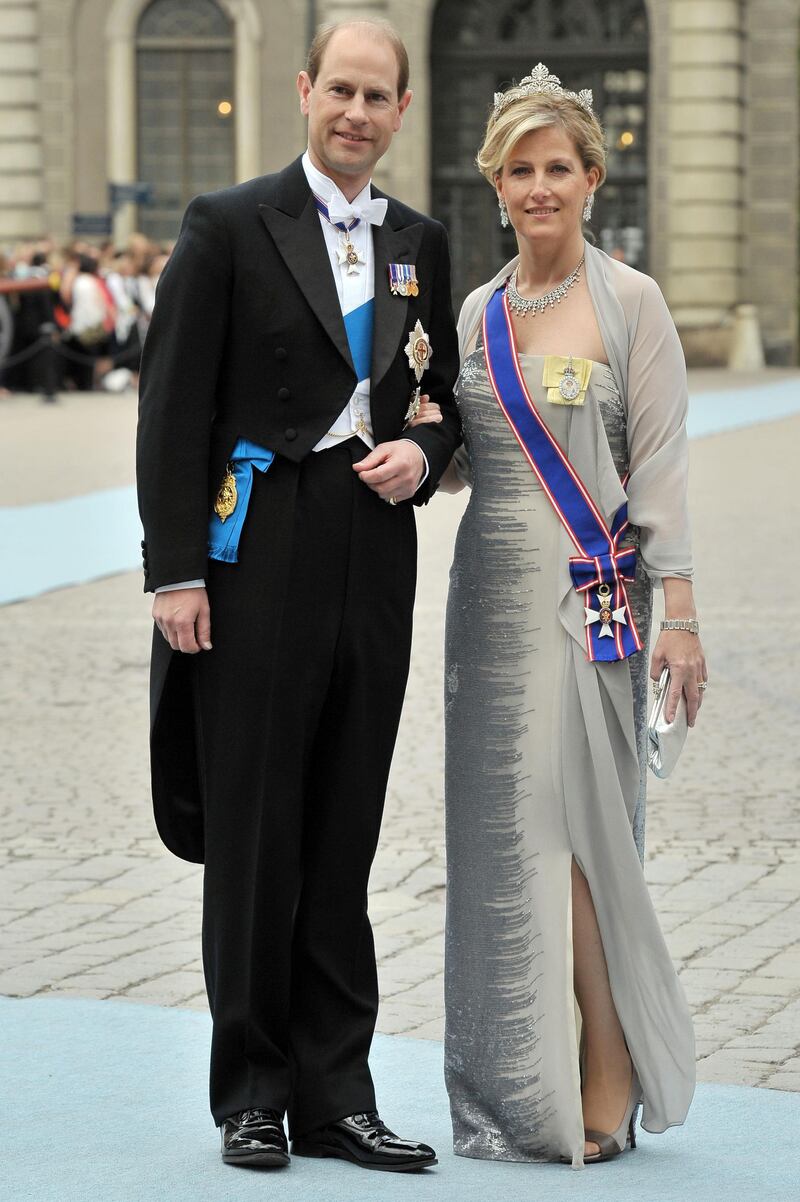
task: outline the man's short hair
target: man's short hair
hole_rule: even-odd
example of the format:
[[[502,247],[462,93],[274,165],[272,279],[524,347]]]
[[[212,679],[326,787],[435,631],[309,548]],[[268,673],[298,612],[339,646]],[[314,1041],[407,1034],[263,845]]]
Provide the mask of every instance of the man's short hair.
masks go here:
[[[400,36],[389,21],[379,18],[366,18],[323,24],[319,28],[308,50],[306,70],[313,86],[316,82],[324,53],[333,35],[340,29],[362,29],[377,39],[382,38],[389,42],[395,53],[398,66],[398,99],[402,98],[407,91],[410,71],[408,53]]]

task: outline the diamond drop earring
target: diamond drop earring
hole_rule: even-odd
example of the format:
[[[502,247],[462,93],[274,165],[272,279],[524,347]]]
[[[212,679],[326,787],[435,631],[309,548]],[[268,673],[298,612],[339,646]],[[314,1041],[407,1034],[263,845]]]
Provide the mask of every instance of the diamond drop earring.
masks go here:
[[[591,220],[592,213],[594,202],[594,194],[591,193],[587,195],[583,211],[583,221],[587,222]]]
[[[507,228],[509,225],[509,220],[508,213],[505,201],[502,195],[498,195],[498,204],[500,212],[500,220],[502,228]]]

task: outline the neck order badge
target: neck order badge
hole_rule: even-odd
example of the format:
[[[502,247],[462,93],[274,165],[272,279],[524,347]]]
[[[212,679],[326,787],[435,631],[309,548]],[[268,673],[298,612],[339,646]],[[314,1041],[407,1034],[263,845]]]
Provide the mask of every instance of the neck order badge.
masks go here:
[[[361,223],[361,217],[356,217],[348,223],[332,219],[328,208],[318,195],[314,194],[315,204],[318,210],[341,234],[338,252],[339,266],[346,266],[347,274],[358,274],[360,266],[365,265],[366,259],[357,251],[349,237],[350,232]]]

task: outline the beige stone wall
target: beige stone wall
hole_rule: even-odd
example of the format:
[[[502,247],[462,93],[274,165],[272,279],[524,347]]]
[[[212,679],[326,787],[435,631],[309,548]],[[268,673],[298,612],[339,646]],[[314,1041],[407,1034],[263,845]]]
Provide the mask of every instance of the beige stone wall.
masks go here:
[[[436,0],[321,0],[317,6],[320,20],[331,21],[364,17],[389,19],[406,42],[411,65],[410,86],[414,94],[412,103],[405,116],[402,129],[396,136],[390,149],[378,165],[374,180],[381,189],[414,207],[425,211],[428,207],[430,192],[429,180],[430,124],[428,75],[430,15]]]
[[[664,288],[689,356],[716,359],[724,355],[724,346],[714,332],[723,328],[732,307],[741,298],[743,190],[742,171],[744,129],[741,99],[743,52],[740,0],[671,0],[667,147],[661,148],[667,159],[665,224],[656,234],[666,241]]]
[[[43,199],[40,103],[40,15],[37,0],[0,0],[0,243],[37,236],[43,230]]]
[[[108,0],[79,0],[70,36],[71,58],[75,65],[74,77],[73,210],[81,212],[105,212],[108,208],[108,178],[107,146],[108,122],[111,108],[120,101],[115,83],[109,80],[104,28],[109,6]]]
[[[73,25],[76,9],[76,0],[39,0],[41,19],[40,45],[41,61],[41,126],[43,157],[43,209],[45,229],[61,237],[69,232],[71,213],[75,206],[73,182],[76,169],[74,150],[76,72],[73,60]]]
[[[4,86],[11,87],[6,66],[10,54],[19,63],[19,48],[25,38],[38,65],[38,89],[28,110],[15,103],[11,123],[4,116],[0,147],[0,237],[12,241],[47,229],[64,238],[70,233],[72,212],[106,212],[108,179],[135,179],[135,128],[116,129],[125,100],[135,95],[132,81],[120,72],[120,61],[134,65],[132,48],[109,40],[109,18],[121,8],[131,14],[130,29],[147,0],[128,0],[120,6],[113,0],[37,0],[24,3],[0,0],[0,113]],[[237,177],[243,179],[282,166],[304,146],[305,133],[293,83],[305,56],[304,0],[223,0],[235,21],[238,62],[249,59],[249,70],[237,102]],[[17,170],[16,163],[35,165],[38,205],[3,204],[6,195],[17,196],[20,184],[5,185],[3,176]],[[120,238],[135,224],[136,212],[130,209],[116,225]],[[20,16],[23,8],[34,15]]]
[[[668,285],[668,241],[665,235],[669,219],[669,162],[665,150],[669,140],[670,52],[670,0],[647,0],[649,39],[648,137],[649,271],[665,290]]]
[[[799,0],[646,0],[650,24],[649,165],[650,197],[650,270],[664,288],[691,362],[723,362],[727,354],[732,308],[740,302],[757,304],[768,356],[783,363],[797,360],[798,186],[800,126],[798,89]],[[0,244],[50,231],[65,237],[73,211],[105,212],[108,178],[135,178],[135,126],[120,113],[133,113],[133,45],[109,42],[109,23],[121,13],[131,30],[146,0],[0,0]],[[237,98],[237,179],[281,168],[304,147],[306,134],[293,82],[307,52],[307,0],[220,0],[235,22],[239,71]],[[411,60],[414,98],[401,131],[375,174],[379,186],[424,211],[430,203],[430,31],[436,0],[316,0],[319,21],[369,15],[389,17],[406,40]],[[117,225],[121,237],[137,217],[131,209]]]
[[[297,74],[304,64],[307,50],[306,27],[307,0],[257,0],[264,31],[262,51],[263,92],[262,101],[262,152],[260,173],[278,171],[306,147],[306,124],[299,108],[299,100],[295,86]],[[322,5],[317,3],[322,17]]]
[[[756,303],[768,358],[778,362],[797,361],[798,257],[798,28],[800,12],[794,0],[669,0],[669,78],[667,140],[653,149],[666,157],[668,170],[652,200],[653,213],[662,208],[661,218],[653,221],[658,274],[677,323],[690,362],[725,363],[729,351],[733,309],[739,303]],[[655,183],[659,168],[655,164],[651,177]],[[668,200],[661,204],[660,187]]]
[[[800,126],[798,103],[798,35],[800,31],[800,4],[795,0],[749,0],[746,13],[747,65],[745,101],[746,157],[742,300],[757,304],[768,360],[780,363],[797,362],[798,284],[798,193]]]

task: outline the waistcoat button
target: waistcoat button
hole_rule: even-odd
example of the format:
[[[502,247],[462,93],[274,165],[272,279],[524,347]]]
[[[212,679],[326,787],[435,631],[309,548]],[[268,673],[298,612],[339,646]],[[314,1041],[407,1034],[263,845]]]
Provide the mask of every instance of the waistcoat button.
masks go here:
[[[297,435],[296,429],[290,427],[285,430],[285,437],[287,441],[292,441],[296,439]]]
[[[287,357],[287,350],[283,347],[277,347],[274,352],[275,358],[279,360],[285,360]]]
[[[281,401],[289,401],[291,394],[289,389],[285,387],[280,387],[277,392],[277,398]]]

